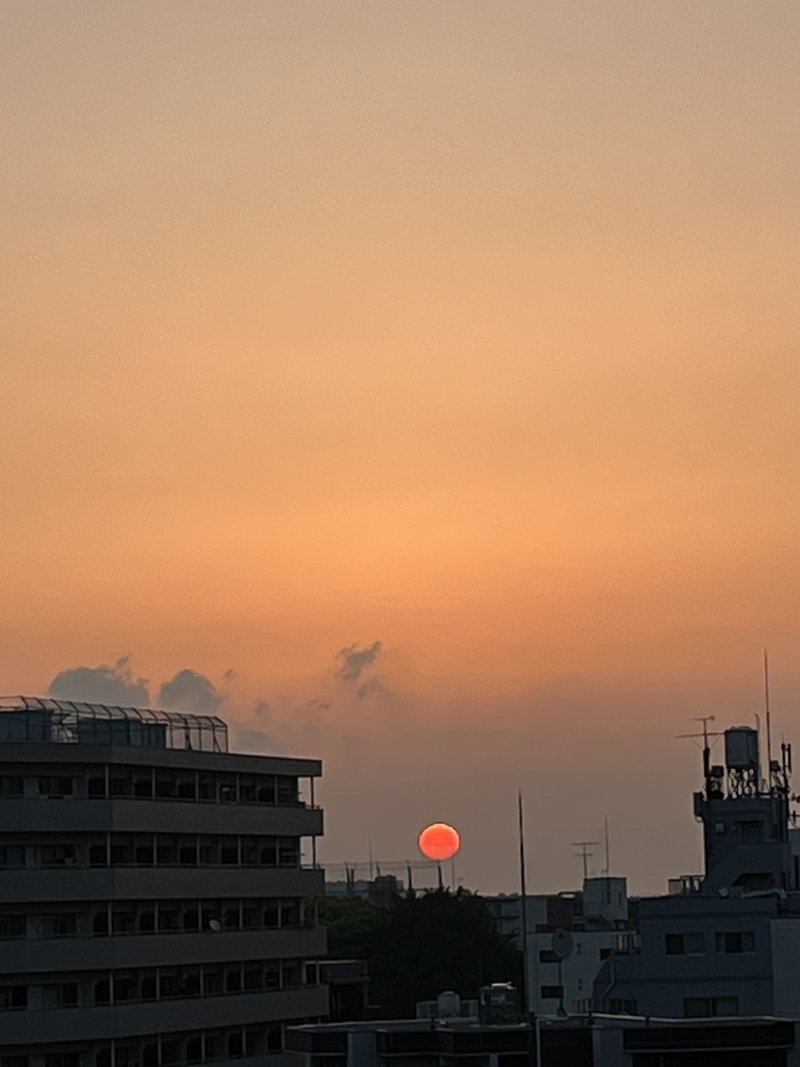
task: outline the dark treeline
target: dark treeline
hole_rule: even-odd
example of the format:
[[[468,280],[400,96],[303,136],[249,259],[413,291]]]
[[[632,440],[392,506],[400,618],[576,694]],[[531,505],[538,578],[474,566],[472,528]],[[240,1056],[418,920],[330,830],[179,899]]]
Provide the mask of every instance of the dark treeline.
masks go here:
[[[497,981],[510,981],[519,986],[521,979],[521,955],[511,940],[497,932],[485,902],[479,897],[460,889],[455,894],[446,889],[395,897],[385,908],[358,897],[326,897],[319,902],[319,921],[328,928],[329,943],[328,956],[333,959],[356,958],[367,960],[370,979],[370,1002],[384,1018],[413,1018],[417,1001],[435,998],[440,993],[450,989],[465,998],[476,998],[480,986]]]

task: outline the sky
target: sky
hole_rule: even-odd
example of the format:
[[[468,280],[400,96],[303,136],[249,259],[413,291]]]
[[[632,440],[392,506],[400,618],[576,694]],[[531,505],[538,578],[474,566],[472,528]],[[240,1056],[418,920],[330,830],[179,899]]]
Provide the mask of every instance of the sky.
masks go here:
[[[699,865],[690,794],[700,778],[692,717],[716,714],[716,726],[752,721],[763,705],[762,648],[769,647],[776,729],[791,739],[800,689],[800,301],[799,6],[792,0],[204,0],[1,0],[0,5],[0,405],[0,692],[68,695],[216,711],[229,721],[238,748],[323,757],[326,862],[409,859],[425,822],[452,821],[463,835],[457,876],[483,892],[516,888],[516,789],[524,789],[532,890],[573,888],[581,874],[572,841],[599,839],[609,815],[612,869],[644,893]]]

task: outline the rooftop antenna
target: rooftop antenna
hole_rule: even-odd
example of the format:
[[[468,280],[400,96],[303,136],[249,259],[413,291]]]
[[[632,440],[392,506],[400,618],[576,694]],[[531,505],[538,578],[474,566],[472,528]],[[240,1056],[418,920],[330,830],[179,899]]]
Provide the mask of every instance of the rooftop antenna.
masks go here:
[[[765,647],[763,651],[764,669],[765,716],[766,722],[767,762],[767,782],[771,784],[771,766],[772,762],[771,741],[770,695],[769,686],[769,674],[768,653]]]
[[[604,875],[609,878],[610,874],[610,854],[609,833],[608,816],[604,815],[604,834],[605,856],[605,864]]]
[[[576,855],[582,859],[583,867],[583,873],[584,881],[588,876],[588,860],[595,854],[589,849],[599,843],[595,841],[580,841],[578,842],[571,842],[572,846],[580,850]]]
[[[522,788],[518,788],[518,819],[519,853],[520,912],[522,943],[522,952],[523,968],[522,993],[523,1009],[527,1013],[529,1005],[528,1000],[529,975],[528,970],[528,943],[526,868],[523,804]]]
[[[702,734],[695,734],[677,735],[677,739],[690,739],[695,740],[703,739],[703,771],[706,790],[706,797],[710,799],[711,787],[711,764],[710,760],[711,748],[709,741],[711,737],[717,738],[722,735],[717,732],[709,732],[708,724],[715,721],[715,715],[694,717],[689,721],[702,723]]]

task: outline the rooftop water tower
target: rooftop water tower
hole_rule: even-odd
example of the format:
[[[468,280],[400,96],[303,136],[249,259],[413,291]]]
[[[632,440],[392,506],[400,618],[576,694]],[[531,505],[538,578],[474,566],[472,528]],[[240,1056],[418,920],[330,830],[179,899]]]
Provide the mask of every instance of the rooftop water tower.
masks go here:
[[[760,777],[759,742],[758,731],[748,726],[740,726],[727,729],[724,733],[725,761],[728,773],[728,788],[731,798],[758,796]]]

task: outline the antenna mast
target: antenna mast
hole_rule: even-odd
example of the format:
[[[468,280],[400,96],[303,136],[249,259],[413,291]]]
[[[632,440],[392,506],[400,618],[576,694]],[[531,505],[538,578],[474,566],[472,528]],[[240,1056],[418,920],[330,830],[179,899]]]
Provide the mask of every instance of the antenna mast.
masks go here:
[[[771,791],[772,773],[771,729],[770,708],[769,674],[768,655],[766,647],[763,651],[764,667],[764,683],[767,753],[767,781]]]
[[[610,854],[609,835],[608,816],[604,815],[604,833],[605,855],[605,868],[604,873],[606,877],[610,876]]]
[[[520,903],[520,911],[522,942],[523,972],[522,979],[522,991],[523,1009],[526,1015],[529,1010],[528,991],[529,984],[528,963],[528,941],[526,871],[523,806],[523,798],[521,787],[518,791],[518,817],[519,851]]]
[[[582,859],[583,867],[583,873],[584,881],[588,876],[588,860],[595,854],[590,850],[591,846],[595,846],[599,843],[595,841],[580,841],[571,843],[573,847],[577,848],[580,850],[576,855]]]

